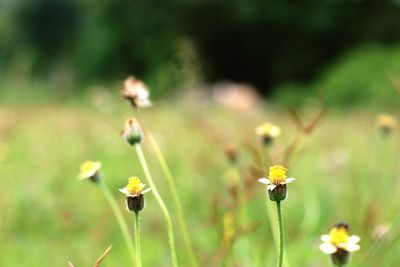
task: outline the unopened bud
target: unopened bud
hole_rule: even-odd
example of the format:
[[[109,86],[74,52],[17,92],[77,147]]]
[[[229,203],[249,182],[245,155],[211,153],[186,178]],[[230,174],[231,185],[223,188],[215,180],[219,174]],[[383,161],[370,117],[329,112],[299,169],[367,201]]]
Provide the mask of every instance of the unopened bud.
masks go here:
[[[145,200],[143,194],[140,194],[136,196],[127,196],[126,199],[126,205],[128,210],[132,212],[137,212],[142,211],[145,205]]]
[[[334,265],[339,266],[345,266],[349,261],[350,257],[350,253],[348,251],[339,248],[335,253],[331,254],[331,260]]]
[[[238,158],[238,151],[236,145],[235,145],[231,143],[225,146],[224,151],[227,158],[232,164],[236,163]]]
[[[143,138],[143,135],[141,127],[137,120],[134,118],[128,118],[125,123],[124,129],[121,132],[122,137],[131,145],[134,145],[141,142]]]
[[[268,190],[269,197],[271,201],[281,201],[286,199],[287,195],[287,188],[286,184],[282,184],[284,185],[277,185],[274,189],[270,190]]]

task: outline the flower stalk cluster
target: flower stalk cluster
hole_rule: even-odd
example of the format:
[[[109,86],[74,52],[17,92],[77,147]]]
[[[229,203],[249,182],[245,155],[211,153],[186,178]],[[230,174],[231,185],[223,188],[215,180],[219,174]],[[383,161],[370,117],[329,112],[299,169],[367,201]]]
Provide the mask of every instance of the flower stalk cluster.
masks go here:
[[[130,236],[128,227],[124,218],[113,195],[107,185],[104,181],[104,179],[101,179],[102,175],[101,170],[101,162],[87,161],[81,165],[80,169],[79,180],[89,180],[98,185],[105,198],[107,199],[116,219],[127,247],[132,260],[134,262],[136,261],[136,257],[135,257],[133,244],[132,240]]]

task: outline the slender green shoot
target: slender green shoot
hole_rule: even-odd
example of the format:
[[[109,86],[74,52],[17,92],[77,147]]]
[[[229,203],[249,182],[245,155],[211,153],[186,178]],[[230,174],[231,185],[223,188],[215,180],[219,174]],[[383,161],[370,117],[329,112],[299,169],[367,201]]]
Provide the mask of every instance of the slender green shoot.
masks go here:
[[[198,264],[194,252],[193,247],[188,231],[186,222],[181,203],[175,182],[170,169],[160,148],[157,142],[153,136],[149,131],[148,133],[148,137],[152,148],[156,155],[156,157],[160,165],[164,175],[166,177],[170,190],[172,194],[173,200],[177,214],[179,226],[184,239],[185,247],[191,262],[191,265],[195,267],[199,265]]]
[[[100,181],[98,184],[102,192],[108,201],[110,205],[115,217],[117,220],[119,227],[121,231],[130,255],[134,265],[135,261],[136,263],[136,258],[134,252],[133,240],[132,240],[128,227],[119,207],[114,197],[107,186],[104,181]]]
[[[141,254],[140,234],[140,223],[139,212],[135,212],[134,215],[135,213],[135,238],[136,256],[136,266],[138,267],[142,267]]]
[[[279,250],[278,267],[282,267],[283,262],[284,246],[284,234],[283,223],[281,205],[281,201],[277,201],[276,203],[277,207],[278,223],[279,227],[279,240],[280,238],[279,246]]]
[[[171,257],[172,265],[173,267],[177,267],[178,265],[176,253],[175,243],[174,236],[172,221],[170,214],[156,187],[154,183],[150,172],[142,149],[140,143],[136,143],[135,146],[136,152],[139,158],[140,163],[142,167],[146,178],[152,190],[152,192],[156,199],[164,215],[166,221],[169,241]]]

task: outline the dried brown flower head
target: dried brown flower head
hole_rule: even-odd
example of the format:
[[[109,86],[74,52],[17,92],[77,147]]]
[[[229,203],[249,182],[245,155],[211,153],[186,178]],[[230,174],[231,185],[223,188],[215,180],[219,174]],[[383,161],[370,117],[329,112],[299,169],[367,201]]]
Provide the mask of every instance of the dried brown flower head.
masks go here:
[[[128,100],[134,108],[138,108],[151,106],[151,103],[149,99],[149,91],[145,84],[141,81],[137,79],[133,76],[129,76],[125,81],[123,85],[122,94],[122,96]]]

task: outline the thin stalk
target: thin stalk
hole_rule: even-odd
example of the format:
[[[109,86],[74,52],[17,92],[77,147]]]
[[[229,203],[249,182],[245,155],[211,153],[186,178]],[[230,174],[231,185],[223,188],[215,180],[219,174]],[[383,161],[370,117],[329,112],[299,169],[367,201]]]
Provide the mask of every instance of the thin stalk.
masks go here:
[[[130,255],[134,265],[136,258],[134,252],[133,242],[130,235],[128,227],[124,218],[122,214],[114,197],[107,186],[104,181],[100,181],[99,186],[102,192],[108,201],[110,205],[115,217],[117,220],[119,227],[121,231]]]
[[[190,259],[192,266],[197,267],[198,265],[194,252],[192,243],[189,235],[180,199],[178,194],[177,189],[174,178],[173,179],[172,173],[158,144],[155,139],[149,131],[148,136],[152,148],[156,155],[156,157],[160,165],[164,175],[166,177],[170,190],[172,194],[173,200],[177,214],[179,226],[181,230],[183,236],[185,247]]]
[[[267,203],[266,207],[268,218],[270,225],[274,243],[277,249],[279,249],[279,240],[278,227],[275,222],[277,221],[276,215],[274,211],[273,205],[268,204],[271,202],[269,198],[268,194],[266,194],[266,203]],[[261,162],[265,163],[267,167],[268,166],[272,165],[271,155],[270,154],[270,150],[266,147],[265,146],[261,153]],[[286,253],[283,257],[283,260],[284,266],[288,267],[290,266],[289,261],[286,255]]]
[[[175,245],[173,227],[171,217],[169,212],[156,187],[154,183],[147,164],[141,145],[138,142],[135,146],[136,152],[139,158],[139,160],[145,174],[147,180],[152,190],[152,192],[156,199],[164,215],[167,224],[167,228],[170,248],[171,257],[172,265],[173,267],[177,267],[178,265]]]
[[[276,217],[272,203],[269,198],[268,193],[266,196],[267,207],[266,205],[267,211],[268,219],[270,223],[272,235],[276,248],[279,249],[279,231],[278,227],[275,222],[278,218]]]
[[[141,257],[141,253],[140,234],[140,223],[139,212],[135,212],[135,239],[136,255],[136,259],[137,267],[141,267],[142,265]]]
[[[278,267],[282,267],[283,262],[284,244],[284,234],[283,223],[281,206],[281,202],[279,201],[276,202],[277,208],[278,221],[279,227],[280,243],[279,250]]]

